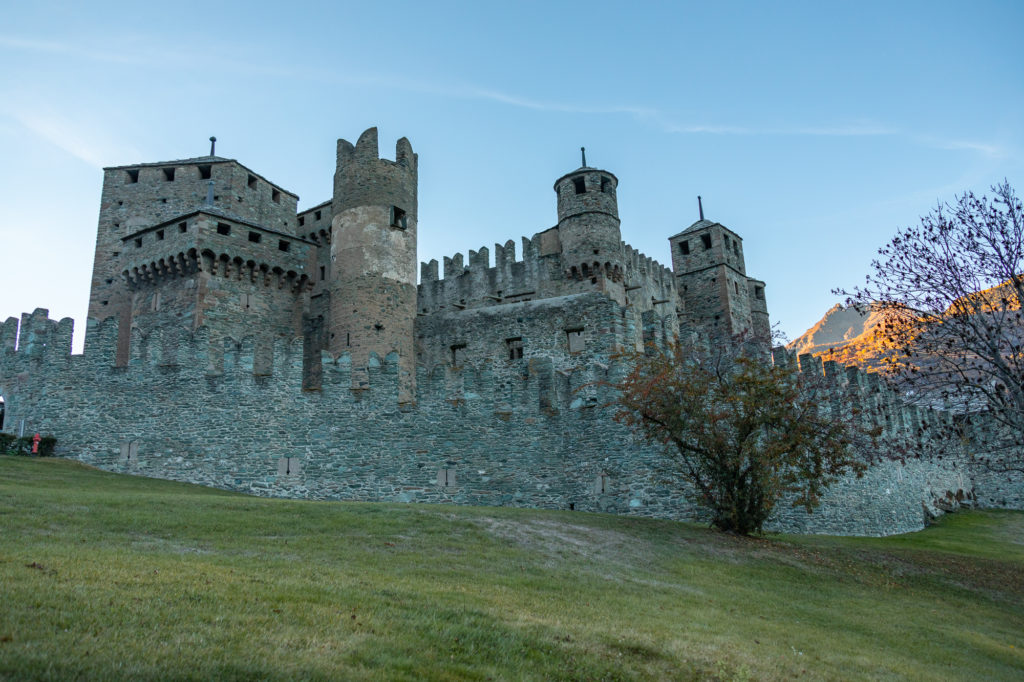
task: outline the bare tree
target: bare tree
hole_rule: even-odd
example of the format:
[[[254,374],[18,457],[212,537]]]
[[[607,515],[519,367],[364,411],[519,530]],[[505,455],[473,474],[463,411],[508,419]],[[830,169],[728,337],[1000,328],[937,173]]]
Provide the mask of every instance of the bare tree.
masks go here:
[[[1020,306],[1024,298],[1024,209],[1010,185],[1006,182],[992,187],[992,197],[966,192],[950,204],[940,204],[914,226],[902,229],[878,253],[864,287],[833,292],[847,297],[847,305],[884,311],[886,317],[881,330],[887,348],[885,360],[887,372],[908,398],[947,405],[974,422],[972,431],[985,434],[983,461],[996,471],[1024,470],[1024,323]],[[987,425],[979,430],[978,421]]]

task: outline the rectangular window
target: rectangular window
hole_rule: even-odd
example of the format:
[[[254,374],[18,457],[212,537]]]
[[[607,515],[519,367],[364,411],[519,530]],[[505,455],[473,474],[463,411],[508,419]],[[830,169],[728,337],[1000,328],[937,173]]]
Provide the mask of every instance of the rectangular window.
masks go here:
[[[585,178],[581,177],[573,179],[575,194],[582,194],[586,192]]]
[[[682,254],[685,255],[690,255],[690,249],[688,240],[684,240],[678,243]]]
[[[712,239],[710,234],[701,234],[701,239],[704,249],[707,250],[711,249],[712,243]]]
[[[120,443],[120,452],[121,458],[125,461],[132,461],[137,459],[138,453],[138,441],[128,441]]]
[[[461,366],[465,361],[467,344],[455,344],[450,347],[452,362],[453,366]]]
[[[316,221],[322,220],[321,219],[321,215],[323,214],[319,210],[315,212],[314,217]]]
[[[763,300],[764,298],[764,289],[761,287],[755,287],[754,291],[755,293],[755,298],[759,300]]]
[[[131,169],[126,171],[127,177],[127,184],[133,184],[138,183],[139,179],[139,169]]]
[[[283,476],[297,475],[301,473],[301,460],[297,457],[281,457],[278,462],[278,475]]]
[[[319,267],[320,275],[320,280],[322,281],[326,279],[326,275],[325,274],[326,270],[326,266],[321,266]]]
[[[175,168],[164,168],[163,171],[164,180],[169,182],[170,181],[174,181],[175,177]]]
[[[280,203],[281,199],[281,194],[279,190],[273,188],[271,197],[273,202]]]
[[[200,179],[211,179],[212,175],[212,165],[201,165],[198,166],[200,177]]]
[[[253,175],[249,173],[247,180],[247,185],[249,189],[257,189],[257,178]]]
[[[151,310],[155,312],[160,310],[161,298],[160,292],[154,292],[151,303]]]
[[[605,176],[601,176],[601,192],[605,193],[609,192],[611,187],[611,183],[610,178]]]
[[[135,245],[137,248],[141,247],[143,243],[143,239],[140,237],[141,238],[136,238],[134,241]]]
[[[583,328],[566,330],[569,352],[572,353],[584,351],[586,347]]]
[[[254,243],[259,243],[261,240],[261,236],[258,232],[250,231],[248,233],[248,241]]]
[[[290,242],[283,240],[279,240],[278,249],[285,252],[289,251],[290,246]]]
[[[304,226],[305,222],[305,216],[300,216],[298,219],[298,225],[300,226]]]
[[[506,343],[509,359],[512,360],[522,359],[524,352],[523,342],[521,337],[512,338],[506,339]]]
[[[394,205],[391,210],[391,226],[401,229],[407,229],[407,222],[406,211]]]
[[[230,235],[231,229],[230,225],[223,223],[217,223],[217,233],[221,235],[226,235],[224,236]]]
[[[593,489],[595,494],[600,495],[609,493],[611,491],[610,478],[605,474],[601,474],[596,478]]]
[[[738,243],[736,240],[733,240],[733,250],[735,255],[739,257],[739,252]]]
[[[456,472],[454,468],[443,468],[438,470],[437,481],[437,485],[441,487],[452,487],[456,486]]]
[[[164,230],[161,229],[156,232],[156,237],[157,241],[164,240]]]
[[[182,222],[178,224],[178,227],[179,233],[185,233],[187,230],[187,224],[186,222]]]

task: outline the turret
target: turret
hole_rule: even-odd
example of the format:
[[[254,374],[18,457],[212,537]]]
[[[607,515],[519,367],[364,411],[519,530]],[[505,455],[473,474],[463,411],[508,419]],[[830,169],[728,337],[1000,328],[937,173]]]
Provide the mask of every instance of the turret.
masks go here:
[[[399,401],[405,403],[414,400],[415,383],[414,326],[416,305],[417,191],[417,159],[408,140],[403,138],[397,142],[395,162],[379,158],[377,128],[371,128],[361,135],[355,146],[345,140],[338,140],[332,221],[328,349],[335,354],[350,352],[352,363],[353,389],[365,388],[371,352],[381,359],[394,352],[399,356],[400,388]]]
[[[558,233],[561,246],[562,265],[565,276],[571,280],[597,285],[615,298],[623,302],[622,282],[624,269],[622,261],[620,223],[618,215],[616,193],[618,180],[611,172],[586,166],[585,156],[582,167],[559,178],[553,186],[557,195]]]
[[[699,219],[683,231],[669,238],[677,289],[685,305],[687,321],[690,325],[703,328],[712,338],[746,334],[768,344],[770,332],[763,282],[746,277],[742,240],[736,233],[722,225],[704,218],[702,206],[699,202]]]

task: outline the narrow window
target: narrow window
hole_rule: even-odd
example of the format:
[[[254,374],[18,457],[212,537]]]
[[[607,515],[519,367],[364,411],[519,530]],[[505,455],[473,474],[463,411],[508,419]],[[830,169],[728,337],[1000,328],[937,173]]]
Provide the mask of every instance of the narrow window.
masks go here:
[[[610,492],[610,482],[609,477],[605,474],[601,474],[596,479],[594,485],[594,493],[600,495]]]
[[[733,240],[733,250],[736,256],[739,256],[739,252],[738,243],[736,240]]]
[[[217,225],[217,233],[221,235],[230,235],[231,229],[229,224],[219,222]]]
[[[443,487],[454,487],[456,484],[456,473],[454,468],[443,468],[438,470],[437,485]]]
[[[164,240],[164,230],[161,229],[156,232],[156,239],[159,241]]]
[[[249,173],[247,180],[247,184],[249,189],[257,189],[257,178],[253,175]]]
[[[736,295],[737,294],[739,294],[739,291],[738,282],[734,282],[734,287]]]
[[[682,255],[690,255],[690,249],[688,240],[682,240],[679,244]]]
[[[273,202],[278,203],[280,203],[281,199],[281,195],[279,190],[273,188],[271,197]]]
[[[319,271],[320,269],[320,280],[322,281],[326,279],[325,273],[326,269],[325,266],[320,266]]]
[[[178,224],[178,227],[179,233],[185,233],[187,230],[187,224],[186,222],[182,222]]]
[[[459,367],[464,363],[466,354],[466,344],[454,344],[450,348],[453,366]]]
[[[573,182],[576,194],[584,194],[586,191],[585,180],[582,176],[577,178],[573,179]]]
[[[523,359],[523,342],[521,337],[512,338],[506,339],[507,350],[509,359],[512,360]]]
[[[323,214],[319,210],[315,212],[314,216],[316,221],[322,220],[321,219],[321,215]]]
[[[143,241],[141,237],[140,238],[136,238],[134,241],[135,245],[137,248],[142,246]]]
[[[605,176],[601,176],[601,193],[608,193],[611,187],[611,183],[610,178]]]
[[[701,237],[702,245],[703,243],[704,250],[709,250],[712,245],[712,239],[710,234],[702,234]]]
[[[407,229],[407,222],[406,211],[394,205],[391,210],[391,226],[401,229]]]
[[[138,183],[139,179],[139,169],[131,169],[126,171],[127,175],[127,184],[131,184]]]
[[[155,292],[153,295],[151,305],[151,310],[155,312],[160,310],[161,298],[160,292]]]
[[[298,225],[300,226],[304,226],[305,222],[305,216],[300,216],[298,219]]]
[[[279,240],[278,249],[285,252],[289,251],[290,243],[284,240]]]
[[[759,300],[763,300],[764,298],[764,289],[761,287],[755,287],[755,297]]]
[[[175,168],[164,168],[163,170],[164,180],[169,182],[174,181],[175,177]]]
[[[248,241],[254,243],[259,243],[261,239],[261,235],[259,233],[252,231],[248,231]]]
[[[212,175],[212,165],[200,165],[198,167],[200,175],[200,179],[211,179]]]
[[[584,336],[584,329],[581,328],[566,330],[567,339],[569,351],[571,353],[580,352],[584,351],[586,346]]]

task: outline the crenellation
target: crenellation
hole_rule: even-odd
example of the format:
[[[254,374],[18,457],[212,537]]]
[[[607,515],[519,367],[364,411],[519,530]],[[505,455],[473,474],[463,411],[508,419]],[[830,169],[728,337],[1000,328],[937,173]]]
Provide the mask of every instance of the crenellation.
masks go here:
[[[615,175],[584,166],[555,181],[557,225],[522,238],[519,256],[513,239],[482,248],[421,264],[416,282],[418,158],[407,138],[396,141],[394,161],[380,158],[377,129],[370,128],[354,144],[338,139],[334,192],[328,200],[298,213],[297,197],[230,159],[210,157],[105,169],[85,352],[70,355],[71,321],[50,321],[45,309],[0,324],[0,389],[9,417],[4,426],[55,433],[60,454],[74,456],[101,468],[185,480],[256,494],[331,499],[421,501],[565,508],[671,518],[695,518],[700,512],[659,474],[663,454],[614,420],[614,384],[630,370],[616,354],[682,343],[704,353],[734,334],[749,334],[768,351],[770,329],[763,282],[747,276],[739,235],[703,218],[670,239],[671,269],[621,240]],[[864,479],[843,479],[813,518],[781,508],[771,528],[820,532],[886,534],[922,526],[921,504],[934,507],[931,490],[977,490],[945,464],[917,462],[872,468]],[[952,414],[912,408],[870,373],[801,355],[800,371],[824,379],[820,407],[907,436],[951,427]],[[793,366],[798,358],[776,347],[773,362]],[[1000,496],[1020,500],[1021,494],[999,488]],[[990,427],[973,423],[978,439]]]

